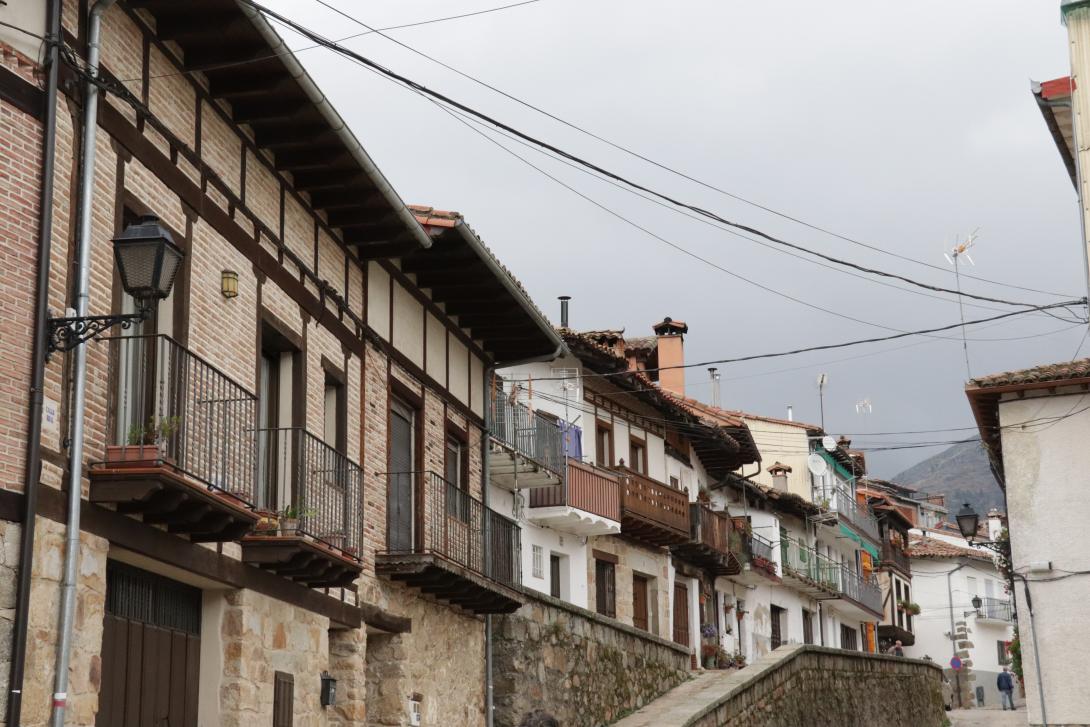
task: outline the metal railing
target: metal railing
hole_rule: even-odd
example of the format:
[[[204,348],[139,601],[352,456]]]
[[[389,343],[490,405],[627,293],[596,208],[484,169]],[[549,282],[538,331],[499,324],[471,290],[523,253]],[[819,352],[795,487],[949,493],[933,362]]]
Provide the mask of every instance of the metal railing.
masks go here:
[[[806,579],[856,602],[876,612],[882,613],[882,595],[880,586],[873,577],[866,578],[850,569],[847,565],[839,563],[809,547],[782,534],[780,541],[782,563],[785,573]]]
[[[865,577],[852,571],[846,565],[841,565],[839,571],[840,586],[839,590],[843,595],[877,613],[883,612],[881,587],[873,576]]]
[[[214,366],[165,335],[144,336],[122,336],[97,339],[95,345],[107,345],[109,358],[108,439],[107,460],[112,457],[162,460],[184,475],[213,489],[228,493],[248,504],[253,504],[255,475],[257,462],[254,436],[257,408],[256,396]]]
[[[1008,600],[991,597],[983,597],[981,607],[978,611],[978,617],[983,618],[1005,621],[1013,621],[1011,605]]]
[[[890,564],[897,566],[904,572],[910,574],[911,570],[910,560],[902,546],[891,542],[887,539],[882,541],[881,561],[883,565]]]
[[[517,585],[521,582],[521,556],[520,529],[517,523],[487,507],[479,500],[433,471],[387,473],[387,552],[393,554],[426,553],[437,555],[477,573],[506,584]]]
[[[840,517],[847,520],[850,524],[873,538],[876,543],[880,540],[879,527],[876,519],[869,506],[861,506],[850,493],[851,492],[837,486],[831,494],[827,490],[824,494],[829,502],[829,507],[837,512]]]
[[[502,392],[497,392],[490,403],[489,420],[489,432],[494,439],[562,477],[565,472],[565,455],[563,435],[557,421],[544,416],[520,403],[510,401]]]
[[[773,557],[773,546],[770,541],[756,533],[750,533],[747,537],[749,545],[749,549],[752,556],[762,558],[770,562],[774,562]]]
[[[620,474],[622,515],[633,515],[688,535],[690,528],[689,498],[685,492],[677,490],[625,467],[613,468]]]
[[[298,518],[298,533],[359,559],[363,525],[363,513],[361,495],[363,488],[363,474],[360,466],[304,429],[296,428],[257,429],[258,469],[258,506],[279,512],[282,531],[285,519]]]
[[[541,507],[567,506],[616,521],[620,521],[620,486],[615,475],[569,458],[567,465],[567,475],[564,483],[552,487],[534,488],[529,491],[529,504],[530,508]]]

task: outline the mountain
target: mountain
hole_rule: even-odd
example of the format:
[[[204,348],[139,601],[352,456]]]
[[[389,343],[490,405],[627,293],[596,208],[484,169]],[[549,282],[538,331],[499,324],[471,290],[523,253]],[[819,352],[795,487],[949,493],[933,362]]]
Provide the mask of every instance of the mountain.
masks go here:
[[[978,439],[970,442],[955,445],[905,470],[891,479],[898,484],[928,492],[945,494],[951,520],[963,503],[968,502],[982,516],[993,507],[1005,512],[1003,493],[992,474],[983,445]]]

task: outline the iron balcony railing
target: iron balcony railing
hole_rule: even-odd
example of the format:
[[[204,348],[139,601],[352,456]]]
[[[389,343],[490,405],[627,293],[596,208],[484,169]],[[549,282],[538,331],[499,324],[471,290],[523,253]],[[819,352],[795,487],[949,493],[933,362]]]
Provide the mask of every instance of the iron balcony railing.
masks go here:
[[[479,500],[433,471],[387,473],[387,553],[394,554],[425,553],[439,556],[479,574],[509,585],[518,585],[521,581],[521,556],[520,529],[516,522],[487,507]]]
[[[846,565],[841,565],[839,571],[840,586],[839,591],[842,595],[864,606],[875,613],[883,613],[881,588],[874,576],[866,577],[851,570]]]
[[[773,564],[773,546],[771,542],[759,534],[751,533],[747,536],[749,544],[749,548],[752,556],[762,558]]]
[[[511,401],[503,392],[498,392],[491,401],[489,415],[489,432],[494,439],[563,478],[566,460],[563,436],[557,420],[548,418],[520,403]]]
[[[837,562],[790,538],[781,534],[781,549],[782,565],[786,573],[808,580],[854,601],[875,612],[882,613],[882,599],[881,588],[873,577],[866,578],[854,572],[846,565]]]
[[[550,487],[529,489],[529,504],[531,508],[544,507],[567,506],[619,522],[621,518],[620,509],[620,488],[616,475],[569,458],[567,465],[567,474],[564,483]]]
[[[1012,611],[1010,602],[1008,600],[991,597],[983,597],[981,607],[978,611],[979,617],[988,619],[1006,621],[1012,621]]]
[[[824,498],[828,501],[827,506],[836,512],[840,518],[845,520],[852,526],[869,536],[876,542],[880,542],[880,537],[878,523],[869,506],[861,506],[855,499],[849,491],[841,487],[835,487],[832,493],[825,491]]]
[[[909,558],[900,544],[893,543],[887,539],[882,541],[882,546],[881,561],[883,565],[893,565],[899,568],[906,574],[911,574],[911,567]]]
[[[257,461],[254,435],[257,407],[256,396],[208,362],[165,335],[111,337],[98,339],[95,345],[107,345],[109,358],[108,401],[108,453],[122,458],[153,459],[161,458],[164,464],[212,489],[228,493],[247,504],[254,504],[254,486]],[[151,457],[138,455],[148,451],[157,453]]]
[[[257,504],[261,507],[279,512],[281,524],[293,517],[298,519],[298,533],[336,549],[351,557],[359,558],[364,520],[362,507],[363,473],[360,466],[301,427],[261,429],[257,430],[259,491]]]

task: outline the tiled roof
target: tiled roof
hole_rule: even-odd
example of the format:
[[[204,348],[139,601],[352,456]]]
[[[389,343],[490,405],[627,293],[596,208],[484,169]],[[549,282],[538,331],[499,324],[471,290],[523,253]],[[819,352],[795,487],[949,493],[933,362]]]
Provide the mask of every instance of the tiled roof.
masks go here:
[[[630,337],[625,339],[625,346],[626,350],[644,352],[650,352],[657,349],[658,341],[657,337],[653,336],[644,336],[642,337]]]
[[[924,538],[911,536],[907,553],[911,558],[950,558],[967,557],[987,561],[992,561],[992,557],[986,553],[971,548],[958,546],[936,538]]]
[[[1075,379],[1090,378],[1090,358],[1075,361],[1044,365],[1032,368],[994,374],[987,376],[971,379],[968,385],[971,388],[987,388],[1003,386],[1017,386],[1061,381]]]
[[[451,228],[455,227],[464,219],[460,213],[453,211],[437,210],[432,207],[421,205],[413,205],[406,205],[413,214],[421,225],[434,227]]]

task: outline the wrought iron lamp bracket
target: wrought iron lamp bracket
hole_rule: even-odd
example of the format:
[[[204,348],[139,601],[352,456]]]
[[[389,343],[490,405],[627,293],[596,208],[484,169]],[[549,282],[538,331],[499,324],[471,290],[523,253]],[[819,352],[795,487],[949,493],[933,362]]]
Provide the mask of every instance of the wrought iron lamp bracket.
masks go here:
[[[124,329],[129,329],[134,325],[143,321],[148,317],[149,309],[143,308],[136,313],[79,317],[50,317],[47,324],[49,336],[47,356],[58,351],[69,351],[109,329],[119,325]]]

